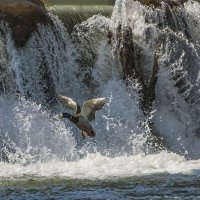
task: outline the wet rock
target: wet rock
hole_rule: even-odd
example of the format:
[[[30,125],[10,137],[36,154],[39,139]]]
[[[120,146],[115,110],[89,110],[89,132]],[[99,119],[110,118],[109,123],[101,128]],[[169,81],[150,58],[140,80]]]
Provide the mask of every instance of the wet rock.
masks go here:
[[[140,106],[143,111],[145,115],[149,115],[152,109],[152,104],[155,99],[155,88],[157,80],[157,76],[159,69],[158,61],[158,57],[155,52],[154,59],[154,64],[152,68],[152,74],[149,81],[145,82],[143,69],[142,71],[140,60],[141,62],[141,52],[142,50],[139,45],[135,43],[132,37],[133,33],[132,34],[132,30],[130,27],[126,27],[122,29],[120,25],[119,26],[117,32],[118,50],[120,61],[122,67],[123,73],[123,78],[126,82],[127,78],[129,80],[137,81],[140,86],[140,90],[139,92],[141,97],[140,102]]]
[[[139,66],[139,60],[140,53],[139,49],[135,43],[133,41],[132,34],[133,36],[132,30],[130,27],[126,27],[122,29],[120,24],[117,31],[117,37],[119,50],[120,60],[124,74],[124,79],[130,78],[133,79],[138,79],[141,84],[143,85],[143,81],[142,74],[141,70]]]
[[[156,7],[160,7],[164,4],[168,4],[171,8],[179,6],[181,6],[186,2],[188,1],[186,0],[181,0],[177,1],[173,0],[139,0],[139,3],[140,1],[143,5]]]
[[[144,5],[149,6],[153,6],[157,7],[161,6],[161,1],[159,0],[140,0],[138,1]]]
[[[44,3],[42,1],[38,0],[28,0],[26,1],[31,2],[39,6],[44,9],[45,9]]]
[[[13,37],[14,40],[17,47],[23,47],[33,32],[37,30],[37,23],[44,24],[52,24],[52,21],[48,15],[44,7],[44,5],[41,1],[37,0],[26,0],[28,1],[22,0],[12,0],[8,1],[0,1],[0,19],[6,21],[9,25],[12,31]]]
[[[155,48],[154,58],[154,62],[152,68],[152,72],[150,77],[148,81],[145,80],[144,73],[141,66],[142,54],[142,48],[134,41],[133,36],[132,29],[129,27],[122,27],[120,24],[117,29],[116,39],[118,43],[117,46],[117,54],[119,55],[119,59],[122,67],[123,74],[123,78],[128,85],[130,80],[139,84],[139,90],[140,100],[139,105],[145,116],[149,117],[147,121],[149,127],[149,131],[147,143],[149,146],[158,151],[165,149],[166,145],[163,143],[163,139],[159,133],[155,128],[150,118],[152,109],[152,105],[155,99],[156,94],[155,93],[155,89],[158,77],[159,67],[159,50],[161,45],[158,41],[158,45]],[[107,37],[109,38],[109,44],[112,37],[113,37],[110,32]]]

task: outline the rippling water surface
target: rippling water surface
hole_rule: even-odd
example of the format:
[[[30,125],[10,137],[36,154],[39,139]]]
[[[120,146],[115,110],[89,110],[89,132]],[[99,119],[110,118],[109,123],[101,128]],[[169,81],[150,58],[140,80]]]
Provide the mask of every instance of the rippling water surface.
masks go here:
[[[27,176],[13,180],[1,180],[0,183],[0,199],[103,199],[172,199],[200,199],[200,182],[199,177],[191,175],[183,175],[179,174],[175,175],[165,174],[154,174],[156,175],[137,176],[126,178],[121,178],[117,177],[109,178],[105,180],[101,180],[75,179],[55,177],[47,178],[43,177]]]
[[[182,157],[171,153],[163,152],[159,154],[146,156],[143,155],[112,158],[105,157],[98,154],[94,155],[89,155],[85,158],[72,162],[60,162],[56,161],[48,163],[38,163],[26,166],[6,164],[0,164],[1,169],[0,176],[0,199],[196,199],[200,198],[200,161],[187,161]]]

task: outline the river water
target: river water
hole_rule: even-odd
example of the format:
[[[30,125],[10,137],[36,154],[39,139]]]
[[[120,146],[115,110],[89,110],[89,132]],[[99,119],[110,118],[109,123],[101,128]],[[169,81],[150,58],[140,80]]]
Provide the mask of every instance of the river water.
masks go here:
[[[0,135],[1,139],[0,150],[0,199],[132,199],[200,199],[200,146],[199,134],[200,126],[199,99],[200,75],[199,70],[200,54],[200,4],[195,1],[188,1],[183,6],[167,9],[165,4],[160,8],[153,9],[142,5],[138,2],[117,0],[113,9],[111,17],[95,15],[77,25],[69,32],[64,24],[55,14],[48,12],[54,23],[54,27],[38,25],[38,32],[34,32],[24,48],[16,48],[12,39],[12,34],[8,24],[0,21],[0,71]],[[145,84],[149,82],[152,72],[152,66],[157,44],[161,44],[159,48],[159,70],[155,90],[155,99],[152,104],[152,108],[147,116],[140,107],[140,85],[136,79],[130,77],[124,82],[122,59],[119,49],[124,49],[119,37],[119,27],[122,32],[129,27],[133,33],[131,37],[136,49],[140,49],[140,58],[134,53],[134,60],[141,68]],[[67,110],[55,100],[58,94],[69,96],[81,104],[87,99],[95,97],[106,97],[106,103],[103,109],[97,112],[95,121],[92,125],[96,131],[96,137],[83,139],[75,126],[66,120],[62,121],[58,120],[57,115]],[[152,129],[150,124],[158,131],[163,139],[159,142],[150,139]],[[112,32],[112,38],[107,36]]]
[[[105,157],[98,154],[88,154],[86,158],[80,160],[75,162],[67,162],[53,161],[46,163],[38,163],[31,165],[25,166],[6,164],[1,164],[0,199],[199,199],[200,195],[199,184],[200,186],[199,178],[200,170],[199,172],[200,161],[187,161],[182,157],[171,153],[163,152],[157,155],[144,156],[140,155],[134,156],[126,156],[114,158]]]

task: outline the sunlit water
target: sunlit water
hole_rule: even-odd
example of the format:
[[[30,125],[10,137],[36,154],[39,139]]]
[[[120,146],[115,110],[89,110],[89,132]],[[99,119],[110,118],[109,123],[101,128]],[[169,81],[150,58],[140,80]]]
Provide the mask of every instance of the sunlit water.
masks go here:
[[[198,96],[193,96],[192,89],[180,94],[178,90],[174,85],[173,78],[179,73],[180,77],[186,79],[186,83],[198,88],[199,81],[198,64],[200,60],[198,55],[199,49],[199,29],[193,26],[191,18],[195,19],[198,24],[200,7],[198,3],[189,2],[184,5],[184,11],[187,21],[191,21],[192,38],[190,42],[182,33],[176,34],[168,27],[160,30],[156,27],[154,17],[148,24],[144,17],[148,14],[152,17],[155,13],[136,2],[128,1],[124,2],[117,0],[111,19],[98,15],[92,17],[74,28],[70,37],[60,20],[51,14],[55,28],[38,26],[38,33],[33,34],[25,47],[21,49],[15,48],[8,26],[2,22],[0,25],[7,35],[0,38],[1,48],[1,67],[2,72],[0,76],[2,94],[0,98],[0,132],[1,136],[0,173],[0,199],[184,199],[200,199],[200,157],[199,138],[197,133],[199,127]],[[152,60],[152,46],[158,35],[167,34],[168,38],[162,50],[159,77],[156,89],[156,100],[153,106],[153,111],[150,116],[146,117],[139,107],[138,81],[127,84],[122,80],[122,72],[118,57],[115,53],[117,48],[117,41],[113,41],[113,47],[108,44],[107,31],[112,30],[116,38],[116,27],[121,23],[125,27],[130,25],[134,34],[133,38],[142,46],[146,57],[143,61],[144,68],[147,78],[151,70]],[[102,110],[98,111],[93,126],[97,134],[95,138],[83,139],[76,127],[66,120],[60,122],[56,115],[65,110],[58,102],[51,105],[57,94],[67,95],[82,103],[87,99],[95,96],[106,97],[106,104]],[[147,143],[150,131],[148,120],[152,120],[155,126],[162,134],[169,148],[158,151],[152,146]],[[169,47],[173,43],[169,38],[173,36],[176,42],[172,52]],[[187,63],[187,55],[191,51],[193,60]],[[150,29],[150,42],[146,41],[147,33]],[[90,76],[90,82],[84,82],[86,74]],[[185,99],[189,96],[195,97],[188,103]],[[186,50],[180,51],[173,50],[181,48]],[[188,70],[186,63],[192,66]],[[164,66],[167,61],[170,67]],[[157,12],[162,16],[162,10]],[[48,78],[44,75],[47,70]],[[193,112],[196,108],[198,112]]]

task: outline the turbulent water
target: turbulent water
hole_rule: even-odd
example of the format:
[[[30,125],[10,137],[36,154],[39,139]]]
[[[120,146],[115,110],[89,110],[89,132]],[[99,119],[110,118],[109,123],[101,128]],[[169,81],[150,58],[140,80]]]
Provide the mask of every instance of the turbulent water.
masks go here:
[[[0,22],[0,71],[0,135],[1,139],[0,148],[0,199],[130,199],[167,199],[180,198],[196,199],[200,198],[199,180],[200,170],[200,142],[199,83],[200,79],[199,68],[200,38],[199,34],[200,20],[200,3],[189,1],[181,7],[174,8],[176,12],[164,4],[161,8],[152,8],[146,7],[137,2],[129,0],[125,1],[117,0],[111,18],[95,15],[82,23],[75,26],[70,35],[63,23],[55,16],[49,13],[54,23],[54,27],[38,25],[38,31],[32,35],[24,48],[15,48],[10,28],[6,22]],[[140,50],[140,60],[135,60],[139,63],[146,85],[149,81],[152,73],[154,53],[159,50],[159,67],[158,78],[155,89],[155,98],[150,114],[146,115],[140,107],[140,85],[136,79],[123,80],[123,67],[120,61],[120,42],[118,37],[120,25],[122,31],[128,27],[132,30],[132,39]],[[81,104],[87,99],[95,97],[106,97],[106,104],[104,108],[97,112],[96,121],[92,124],[97,134],[95,138],[82,139],[79,130],[67,121],[58,121],[57,114],[67,109],[55,100],[58,94],[69,96]],[[150,140],[151,128],[150,123],[163,139],[160,144]],[[107,37],[112,31],[112,38]]]

